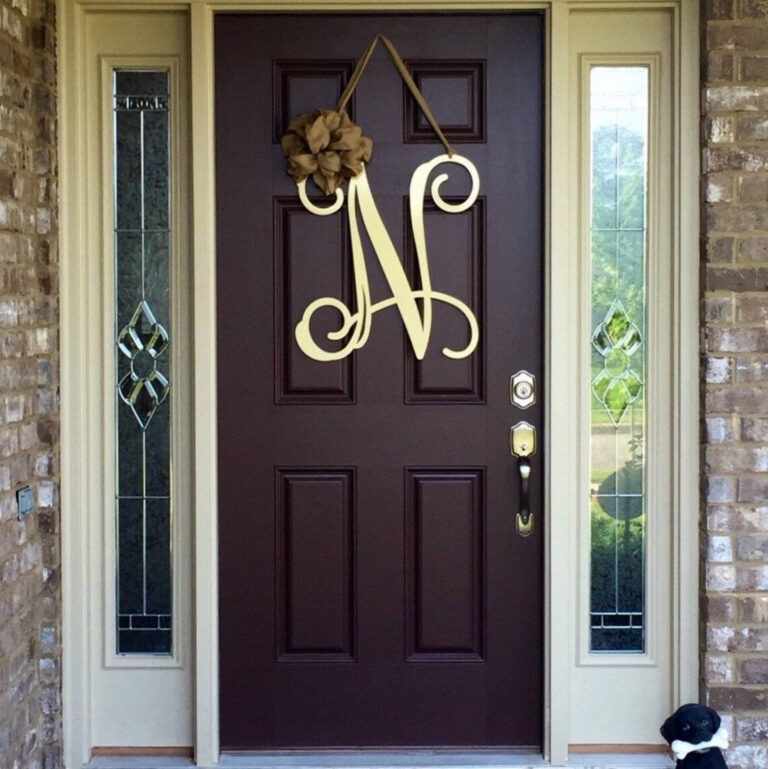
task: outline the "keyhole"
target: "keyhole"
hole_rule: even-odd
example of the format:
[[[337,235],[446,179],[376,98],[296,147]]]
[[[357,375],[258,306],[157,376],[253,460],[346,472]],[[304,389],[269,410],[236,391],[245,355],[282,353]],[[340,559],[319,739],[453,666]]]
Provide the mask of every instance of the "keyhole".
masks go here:
[[[532,393],[532,389],[530,384],[526,382],[519,382],[516,388],[516,393],[519,398],[525,399],[529,397]]]

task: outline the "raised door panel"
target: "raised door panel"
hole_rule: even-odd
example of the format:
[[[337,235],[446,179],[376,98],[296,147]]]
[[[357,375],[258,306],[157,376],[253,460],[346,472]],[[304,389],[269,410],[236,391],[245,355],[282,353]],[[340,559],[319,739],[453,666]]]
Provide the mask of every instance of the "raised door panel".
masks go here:
[[[275,400],[278,404],[299,403],[313,404],[326,403],[352,403],[355,397],[354,360],[348,357],[335,362],[321,362],[310,359],[298,349],[293,333],[307,305],[319,295],[337,296],[348,304],[352,297],[350,262],[346,221],[343,217],[319,218],[308,212],[295,197],[276,196],[274,200],[273,250],[274,268],[274,340]],[[323,338],[337,327],[337,318],[333,312],[326,312],[313,319],[313,332]],[[330,349],[339,348],[342,343],[327,342]]]
[[[423,359],[419,361],[406,343],[405,402],[422,404],[433,403],[481,403],[485,401],[486,349],[485,339],[487,328],[485,320],[485,198],[481,195],[467,212],[447,216],[429,199],[424,206],[424,223],[427,242],[431,244],[430,278],[443,292],[461,300],[472,310],[480,328],[480,337],[477,348],[471,356],[458,360],[445,357],[443,348],[460,349],[469,341],[467,322],[453,307],[437,302],[433,306],[434,319],[430,345]],[[419,285],[418,257],[410,228],[406,236],[405,266],[413,285]],[[457,203],[461,200],[446,196],[446,202]]]
[[[285,662],[305,662],[354,661],[355,622],[354,618],[355,592],[354,516],[355,511],[354,469],[299,469],[279,468],[276,473],[276,496],[277,660]]]
[[[484,469],[419,469],[406,470],[406,654],[409,662],[482,661],[484,657],[484,511]]]

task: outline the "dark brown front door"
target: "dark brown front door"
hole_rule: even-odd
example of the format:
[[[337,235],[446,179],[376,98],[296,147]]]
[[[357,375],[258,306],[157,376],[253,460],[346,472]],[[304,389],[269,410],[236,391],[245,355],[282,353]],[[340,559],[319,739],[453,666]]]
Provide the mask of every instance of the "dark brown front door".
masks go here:
[[[540,748],[543,716],[542,545],[542,288],[543,22],[538,14],[502,15],[219,15],[216,20],[216,87],[218,275],[218,399],[221,743],[224,750],[249,749],[412,746]],[[375,313],[368,344],[341,361],[313,361],[298,348],[293,332],[307,306],[318,297],[334,296],[355,310],[347,210],[321,217],[305,211],[285,170],[278,139],[296,114],[334,105],[360,53],[375,34],[384,33],[397,45],[454,148],[476,164],[482,185],[477,202],[466,213],[445,214],[427,199],[425,221],[432,286],[472,306],[480,326],[480,344],[468,359],[450,360],[441,351],[467,344],[467,322],[454,307],[436,302],[432,335],[425,358],[417,362],[396,307]],[[378,208],[414,286],[416,262],[407,211],[408,184],[415,168],[444,151],[413,104],[383,47],[377,48],[350,105],[353,118],[376,143],[367,174]],[[510,426],[523,419],[535,425],[540,443],[532,460],[531,496],[535,527],[530,537],[519,536],[514,525],[521,494],[518,466],[508,447]],[[510,402],[510,376],[522,368],[536,375],[537,403],[523,412]],[[392,296],[369,243],[364,244],[373,302]],[[469,188],[465,171],[451,164],[443,194],[459,201]],[[335,312],[327,309],[312,322],[316,340],[339,323]]]

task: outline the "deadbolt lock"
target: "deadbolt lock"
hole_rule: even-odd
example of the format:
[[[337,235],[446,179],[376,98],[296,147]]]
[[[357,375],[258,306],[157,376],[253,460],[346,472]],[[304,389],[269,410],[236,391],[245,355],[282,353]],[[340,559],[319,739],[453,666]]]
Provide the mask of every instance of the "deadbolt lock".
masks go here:
[[[512,376],[510,380],[510,397],[512,404],[520,408],[525,409],[529,407],[535,403],[535,377],[527,371],[521,370]]]

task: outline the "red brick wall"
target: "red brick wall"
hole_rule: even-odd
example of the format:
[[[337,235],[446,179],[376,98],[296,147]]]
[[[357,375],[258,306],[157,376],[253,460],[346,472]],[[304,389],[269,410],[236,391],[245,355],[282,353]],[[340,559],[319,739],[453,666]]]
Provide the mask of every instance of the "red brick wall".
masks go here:
[[[706,700],[725,716],[734,745],[727,756],[730,769],[768,766],[768,484],[768,0],[708,0],[702,3],[703,152],[704,178],[703,239],[704,469],[707,510],[703,522],[704,589],[702,643],[704,648],[703,685]]]
[[[58,287],[56,219],[56,132],[55,3],[51,0],[0,0],[0,766],[4,769],[57,769],[60,765],[60,703],[58,445]],[[16,491],[27,484],[34,490],[36,506],[32,515],[17,521]]]

